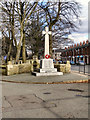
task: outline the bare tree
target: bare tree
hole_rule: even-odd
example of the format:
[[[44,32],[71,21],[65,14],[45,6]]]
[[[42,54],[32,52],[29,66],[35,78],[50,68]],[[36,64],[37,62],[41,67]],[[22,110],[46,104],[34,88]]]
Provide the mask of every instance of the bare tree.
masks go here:
[[[25,33],[24,29],[26,25],[28,20],[32,14],[36,7],[38,3],[39,2],[21,2],[21,0],[18,1],[20,2],[16,2],[14,1],[13,3],[7,2],[9,3],[5,2],[7,3],[1,3],[2,8],[3,12],[7,15],[9,19],[9,23],[6,27],[7,31],[8,26],[10,26],[9,33],[11,33],[13,38],[12,37],[12,41],[14,38],[14,43],[17,49],[16,56],[16,62],[18,62],[20,56],[21,46],[21,45],[23,46],[23,50],[22,54],[23,58],[23,62],[27,61],[26,60],[25,49]],[[17,40],[16,38],[15,27],[18,28],[18,33],[19,39]],[[8,22],[7,20],[4,22]],[[10,54],[10,52],[7,53]]]
[[[4,14],[5,21],[6,19],[7,25],[5,22],[5,30],[8,31],[8,34],[7,34],[11,42],[10,41],[10,46],[14,43],[17,49],[16,58],[16,62],[18,62],[20,54],[21,49],[21,45],[23,47],[22,54],[23,58],[23,62],[27,61],[26,60],[25,48],[27,35],[28,36],[30,36],[31,43],[32,43],[33,49],[37,49],[33,47],[36,45],[38,49],[38,42],[41,32],[44,28],[45,26],[49,26],[49,30],[51,30],[53,34],[50,37],[50,53],[52,57],[52,47],[56,45],[56,43],[64,43],[65,41],[69,41],[70,43],[70,40],[68,40],[68,35],[77,30],[78,28],[77,26],[79,23],[80,4],[74,1],[69,1],[65,2],[61,1],[57,2],[35,2],[21,2],[21,0],[19,0],[19,2],[14,1],[13,3],[7,2],[9,3],[2,3],[2,9],[5,15]],[[40,34],[36,29],[37,33],[37,35],[32,33],[35,33],[35,29],[32,30],[32,25],[33,24],[33,28],[36,26],[38,26],[35,28],[41,28],[40,29]],[[10,55],[11,47],[8,53],[8,57]],[[5,33],[3,29],[3,32],[4,36],[7,32]],[[37,25],[36,24],[36,22],[41,23]],[[31,24],[30,22],[32,22],[33,20],[33,23]],[[37,37],[37,40],[34,40],[36,39]],[[38,20],[37,18],[38,15]],[[28,24],[29,22],[30,24]],[[29,31],[30,29],[30,33]],[[31,36],[33,35],[33,37]],[[31,38],[35,38],[33,39]],[[32,17],[33,16],[35,17]],[[27,34],[28,33],[30,34]]]
[[[38,12],[34,12],[36,13],[32,14],[31,18],[31,22],[29,24],[29,21],[26,27],[26,31],[25,29],[26,32],[25,33],[26,37],[25,35],[26,41],[26,45],[27,45],[29,49],[30,46],[30,48],[33,52],[33,54],[38,55],[40,55],[38,54],[42,52],[41,51],[44,47],[43,43],[44,45],[44,37],[42,35],[42,22],[40,22],[39,18],[40,20],[39,13]]]
[[[79,18],[80,8],[80,4],[74,1],[61,2],[60,0],[58,1],[60,2],[49,2],[49,1],[45,3],[46,2],[41,2],[41,4],[39,4],[40,8],[42,8],[43,11],[42,12],[45,25],[49,26],[49,31],[50,29],[53,33],[54,32],[56,33],[52,35],[55,37],[52,37],[57,39],[55,40],[59,40],[56,42],[58,42],[62,40],[67,40],[67,37],[64,36],[67,36],[73,32],[71,31],[75,31],[78,27],[77,26],[77,21],[79,24]],[[53,40],[51,35],[50,38],[50,53],[52,57],[52,46]]]
[[[3,36],[6,40],[6,37],[9,42],[9,44],[7,56],[7,61],[9,58],[10,54],[13,54],[11,52],[13,44],[13,38],[16,42],[16,40],[14,36],[14,4],[16,3],[8,3],[6,2],[1,4],[2,12],[2,28],[1,26]]]
[[[27,2],[19,2],[19,4],[17,3],[16,5],[17,9],[17,13],[19,17],[18,17],[20,25],[20,36],[21,34],[20,38],[19,43],[17,47],[16,61],[20,60],[19,59],[21,47],[21,44],[22,42],[23,50],[22,54],[23,58],[23,62],[27,61],[26,60],[25,47],[25,33],[24,29],[30,16],[31,16],[36,7],[38,3],[38,2],[31,3]]]

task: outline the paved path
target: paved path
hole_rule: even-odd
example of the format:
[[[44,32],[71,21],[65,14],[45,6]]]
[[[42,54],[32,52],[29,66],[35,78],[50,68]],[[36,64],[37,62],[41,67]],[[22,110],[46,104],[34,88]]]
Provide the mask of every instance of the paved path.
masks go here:
[[[26,84],[8,83],[4,83],[4,81],[2,86],[3,104],[3,118],[88,118],[88,84],[86,83],[82,83],[76,84],[78,83],[72,84],[67,84],[45,85],[41,84],[37,85],[33,84]]]
[[[16,81],[21,82],[19,81],[28,82],[56,82],[67,81],[80,80],[84,80],[88,79],[88,76],[86,75],[81,74],[73,72],[72,72],[68,74],[64,74],[63,76],[50,76],[46,77],[48,76],[43,77],[37,76],[39,77],[34,76],[29,73],[15,75],[7,76],[2,76],[2,80]]]
[[[25,84],[19,83],[21,84],[9,82],[3,82],[2,85],[2,95],[3,101],[2,105],[3,115],[2,113],[3,118],[88,118],[88,96],[89,98],[88,91],[88,84],[86,83],[65,84]],[[75,80],[87,79],[88,77],[88,76],[80,74],[75,73],[65,74],[62,76],[43,77],[35,77],[28,73],[29,74],[23,74],[8,76],[3,76],[2,78],[3,80],[20,81],[36,81],[40,82],[43,81],[47,82],[56,81],[62,81]]]
[[[78,71],[79,73],[79,71],[83,73],[84,73],[84,66],[82,65],[78,66],[80,65],[71,65],[71,70]],[[86,74],[90,74],[90,65],[85,65],[85,72]]]

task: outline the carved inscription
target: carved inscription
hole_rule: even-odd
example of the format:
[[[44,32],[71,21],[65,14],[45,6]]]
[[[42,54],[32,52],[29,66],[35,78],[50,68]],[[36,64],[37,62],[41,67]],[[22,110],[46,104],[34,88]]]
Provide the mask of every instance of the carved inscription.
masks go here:
[[[52,63],[49,59],[48,61],[44,61],[44,67],[47,68],[52,68]]]

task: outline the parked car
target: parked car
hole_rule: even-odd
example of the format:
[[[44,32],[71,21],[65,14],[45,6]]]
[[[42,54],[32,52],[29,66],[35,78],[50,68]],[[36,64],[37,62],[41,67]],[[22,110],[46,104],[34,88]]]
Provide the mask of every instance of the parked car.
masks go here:
[[[79,65],[85,65],[85,62],[83,61],[79,61]]]
[[[75,62],[74,61],[70,61],[71,66],[72,65],[75,65]]]
[[[68,61],[63,61],[64,64],[68,63],[66,62]]]
[[[76,65],[79,65],[79,61],[78,62],[77,60]]]
[[[53,63],[56,63],[56,60],[53,59]]]

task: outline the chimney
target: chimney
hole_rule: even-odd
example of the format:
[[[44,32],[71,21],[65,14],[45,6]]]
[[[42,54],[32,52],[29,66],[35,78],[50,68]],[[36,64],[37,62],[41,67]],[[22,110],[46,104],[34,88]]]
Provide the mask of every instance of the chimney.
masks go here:
[[[78,46],[79,46],[78,42],[77,45]]]
[[[83,45],[85,45],[85,41],[83,41]]]
[[[76,47],[76,44],[74,44],[74,47]]]
[[[80,42],[80,46],[82,46],[82,42]]]
[[[88,40],[87,39],[86,44],[88,44]]]

